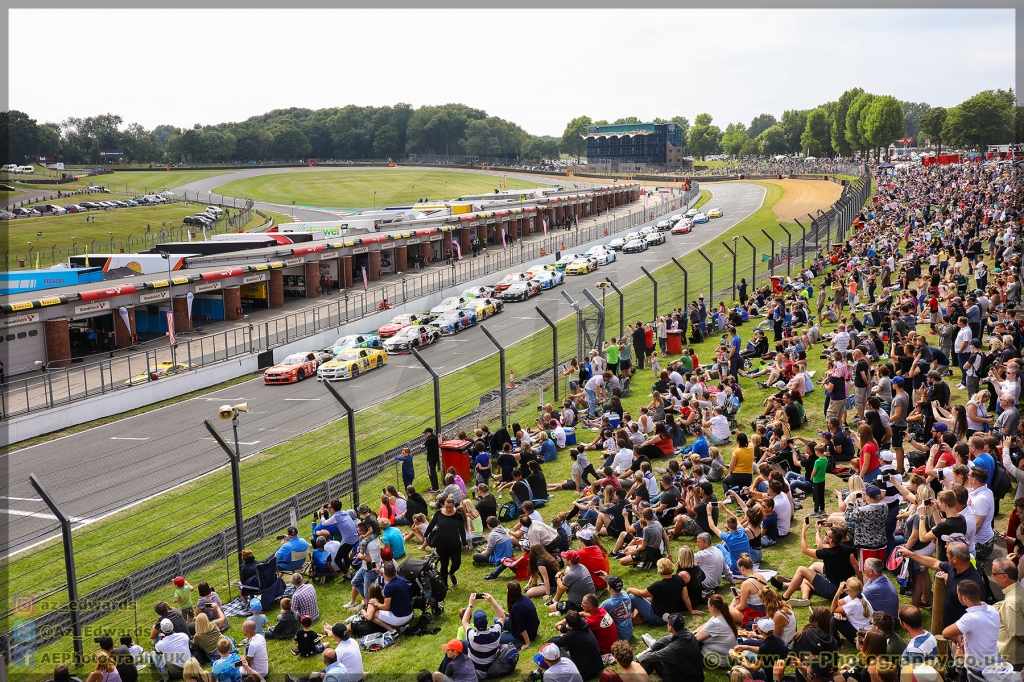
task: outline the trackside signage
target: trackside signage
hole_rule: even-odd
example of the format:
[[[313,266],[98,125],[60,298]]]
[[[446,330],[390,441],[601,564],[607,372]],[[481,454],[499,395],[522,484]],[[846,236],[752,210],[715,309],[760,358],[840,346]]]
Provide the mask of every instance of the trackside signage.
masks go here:
[[[156,301],[165,300],[169,299],[169,291],[159,291],[142,295],[140,297],[140,302],[145,303]]]
[[[40,321],[39,315],[32,313],[22,315],[5,317],[0,324],[0,328],[8,328],[38,322]]]
[[[260,282],[267,280],[267,274],[256,274],[254,275],[250,275],[243,278],[243,284],[248,284]]]
[[[83,314],[111,309],[108,301],[98,301],[85,305],[79,305],[75,307],[75,314]]]
[[[194,291],[198,293],[219,290],[222,284],[220,281],[215,281],[197,285],[194,287]]]

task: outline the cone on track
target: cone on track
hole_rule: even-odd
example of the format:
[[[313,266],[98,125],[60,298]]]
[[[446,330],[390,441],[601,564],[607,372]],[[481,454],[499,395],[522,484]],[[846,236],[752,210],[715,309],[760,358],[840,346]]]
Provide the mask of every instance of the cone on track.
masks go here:
[[[515,386],[514,377],[514,372],[510,369],[509,375],[509,379],[508,388],[513,389],[517,386]]]

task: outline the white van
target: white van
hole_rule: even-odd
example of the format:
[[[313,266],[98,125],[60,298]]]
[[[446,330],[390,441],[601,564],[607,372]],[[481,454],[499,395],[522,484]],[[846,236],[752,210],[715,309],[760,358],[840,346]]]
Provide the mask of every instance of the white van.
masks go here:
[[[25,174],[29,174],[34,173],[34,166],[19,166],[17,172]]]
[[[7,164],[0,167],[0,172],[17,173],[19,168],[18,164]]]
[[[218,207],[210,205],[206,207],[205,212],[215,215],[219,217],[224,213],[224,210]]]

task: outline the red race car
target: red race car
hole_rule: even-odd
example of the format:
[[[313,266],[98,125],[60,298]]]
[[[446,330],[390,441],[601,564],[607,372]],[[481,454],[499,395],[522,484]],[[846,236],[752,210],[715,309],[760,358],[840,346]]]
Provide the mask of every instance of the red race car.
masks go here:
[[[409,326],[424,325],[428,324],[434,320],[436,316],[429,313],[410,313],[398,315],[392,319],[389,323],[382,326],[377,330],[378,335],[383,339],[393,336],[402,329]]]
[[[269,385],[301,382],[304,378],[316,375],[316,371],[321,361],[317,354],[313,352],[297,353],[287,356],[282,362],[267,369],[264,373],[264,383]]]
[[[528,280],[532,277],[532,273],[514,272],[506,276],[496,284],[495,289],[496,292],[501,292],[509,288],[513,284],[520,281],[524,281]]]

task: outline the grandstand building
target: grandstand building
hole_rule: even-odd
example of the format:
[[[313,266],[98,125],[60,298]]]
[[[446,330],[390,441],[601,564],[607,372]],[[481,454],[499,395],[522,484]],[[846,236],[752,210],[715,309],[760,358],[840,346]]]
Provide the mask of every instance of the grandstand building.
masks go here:
[[[660,171],[687,168],[688,162],[683,159],[683,131],[677,123],[636,123],[590,126],[585,137],[586,142],[587,170],[598,172],[644,172],[650,170]]]

